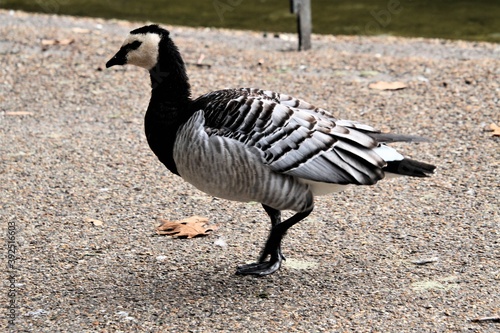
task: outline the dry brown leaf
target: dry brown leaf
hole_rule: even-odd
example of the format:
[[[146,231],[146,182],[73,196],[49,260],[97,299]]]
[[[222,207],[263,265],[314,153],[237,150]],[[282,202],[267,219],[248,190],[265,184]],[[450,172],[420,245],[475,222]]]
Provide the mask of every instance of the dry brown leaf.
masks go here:
[[[202,236],[206,236],[211,231],[213,231],[214,227],[206,227],[208,220],[207,218],[198,216],[193,216],[177,221],[171,221],[160,219],[162,224],[156,228],[156,233],[160,235],[167,235],[172,236],[178,238],[192,238]]]
[[[395,81],[397,82],[389,82],[380,81],[373,83],[369,84],[369,88],[379,90],[398,90],[402,89],[407,88],[407,84],[406,84],[402,82]]]
[[[500,126],[498,126],[494,123],[491,123],[489,127],[492,132],[493,130],[492,136],[500,136]]]

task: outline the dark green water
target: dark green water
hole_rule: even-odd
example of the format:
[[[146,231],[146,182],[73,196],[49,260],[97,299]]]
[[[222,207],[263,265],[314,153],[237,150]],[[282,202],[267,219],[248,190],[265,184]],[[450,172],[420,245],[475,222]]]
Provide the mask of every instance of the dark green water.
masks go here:
[[[313,27],[314,33],[331,34],[366,35],[388,34],[403,36],[415,36],[500,42],[500,0],[312,0]],[[29,11],[86,16],[158,22],[175,25],[202,26],[245,29],[264,31],[296,32],[296,21],[294,15],[290,14],[288,0],[172,0],[137,1],[123,0],[0,0],[0,8],[20,9]]]

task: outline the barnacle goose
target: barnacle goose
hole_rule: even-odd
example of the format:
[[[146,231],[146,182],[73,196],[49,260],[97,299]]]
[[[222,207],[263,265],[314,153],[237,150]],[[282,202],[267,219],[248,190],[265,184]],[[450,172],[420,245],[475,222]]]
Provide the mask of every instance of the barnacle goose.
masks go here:
[[[399,141],[419,141],[418,137],[383,133],[369,126],[353,121],[337,119],[328,111],[287,95],[265,90],[246,88],[221,90],[208,93],[193,100],[190,96],[190,88],[184,62],[168,31],[156,25],[148,25],[132,31],[116,54],[106,63],[106,67],[130,64],[145,68],[150,72],[152,89],[150,102],[145,117],[145,130],[149,146],[164,165],[172,172],[210,195],[231,200],[260,202],[271,219],[272,228],[258,262],[237,267],[237,274],[252,275],[268,275],[279,269],[284,258],[281,251],[281,241],[287,230],[310,214],[314,206],[314,196],[337,191],[349,184],[371,185],[385,177],[386,173],[418,177],[426,177],[434,171],[435,166],[406,158],[385,143]],[[281,220],[281,210],[291,210],[297,213],[285,221]]]

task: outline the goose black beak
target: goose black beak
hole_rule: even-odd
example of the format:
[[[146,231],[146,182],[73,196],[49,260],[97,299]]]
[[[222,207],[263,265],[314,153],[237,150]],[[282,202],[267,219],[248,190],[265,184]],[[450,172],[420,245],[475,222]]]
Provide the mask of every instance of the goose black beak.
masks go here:
[[[106,68],[109,68],[116,65],[125,65],[127,62],[126,56],[126,52],[123,51],[125,50],[119,50],[106,64]]]

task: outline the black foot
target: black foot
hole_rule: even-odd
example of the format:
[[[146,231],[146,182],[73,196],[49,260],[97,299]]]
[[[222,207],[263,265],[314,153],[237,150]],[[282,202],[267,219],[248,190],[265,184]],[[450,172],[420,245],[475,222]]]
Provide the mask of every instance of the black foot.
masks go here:
[[[281,241],[284,235],[289,228],[309,215],[312,210],[312,193],[311,195],[311,208],[306,211],[297,213],[290,218],[283,222],[281,222],[281,212],[263,204],[264,208],[271,219],[272,227],[268,239],[258,262],[250,264],[239,266],[236,272],[237,275],[252,275],[263,276],[271,274],[278,270],[285,259],[281,251]],[[269,257],[268,261],[265,260]]]
[[[238,275],[250,275],[263,276],[271,274],[278,270],[281,266],[282,261],[282,257],[280,255],[277,259],[271,259],[270,261],[260,262],[243,265],[238,267],[236,273]]]

